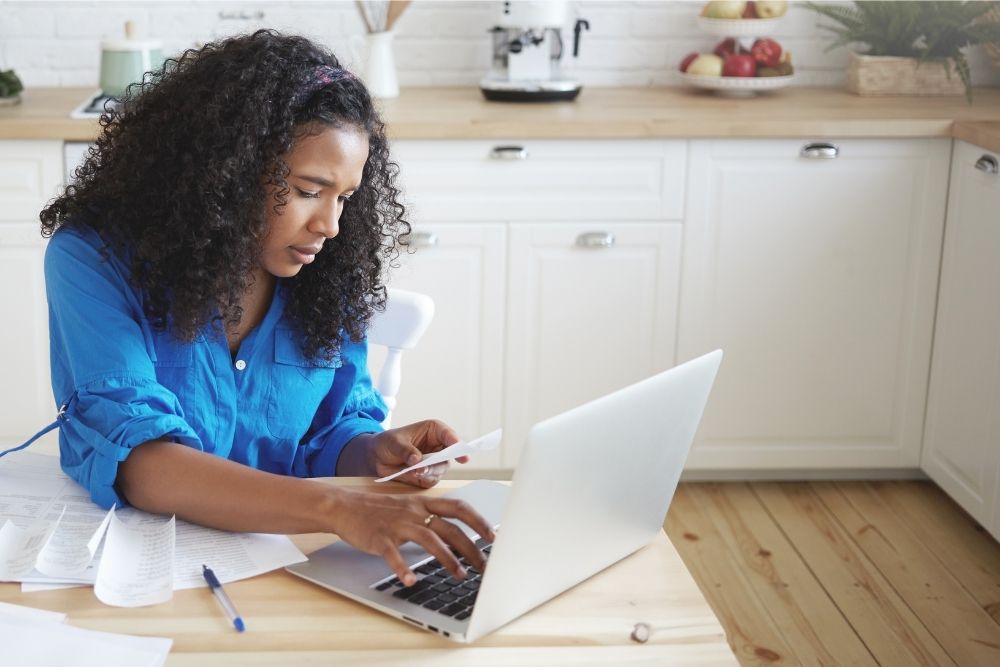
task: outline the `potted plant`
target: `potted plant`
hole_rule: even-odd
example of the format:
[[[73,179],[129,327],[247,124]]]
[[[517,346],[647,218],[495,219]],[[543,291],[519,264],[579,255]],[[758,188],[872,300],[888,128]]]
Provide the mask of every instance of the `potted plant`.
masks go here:
[[[820,26],[837,36],[827,50],[848,44],[862,44],[868,47],[859,53],[852,53],[848,71],[848,89],[860,95],[891,95],[906,94],[927,95],[960,94],[963,90],[971,104],[972,96],[971,73],[963,49],[971,46],[1000,42],[1000,22],[984,20],[984,16],[996,4],[991,2],[907,1],[896,2],[866,1],[849,6],[806,3],[809,8],[839,24]]]
[[[12,69],[4,71],[0,70],[0,106],[7,106],[20,103],[20,93],[23,89],[23,84]]]

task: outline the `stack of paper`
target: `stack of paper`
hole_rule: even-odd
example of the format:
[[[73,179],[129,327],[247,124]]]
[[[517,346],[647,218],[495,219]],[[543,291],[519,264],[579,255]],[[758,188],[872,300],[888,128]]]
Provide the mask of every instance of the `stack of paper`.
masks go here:
[[[3,665],[31,665],[35,667],[62,667],[66,665],[77,667],[159,667],[164,665],[172,643],[172,639],[123,635],[86,630],[63,624],[65,614],[40,610],[0,602],[0,643],[3,653]]]
[[[205,586],[201,570],[202,563],[210,566],[222,582],[234,581],[307,560],[286,536],[228,533],[131,509],[104,511],[89,499],[88,493],[60,470],[57,457],[22,452],[0,459],[0,581],[20,581],[25,592],[67,585],[94,585],[97,597],[107,604],[117,606],[142,606],[170,600],[173,590]]]

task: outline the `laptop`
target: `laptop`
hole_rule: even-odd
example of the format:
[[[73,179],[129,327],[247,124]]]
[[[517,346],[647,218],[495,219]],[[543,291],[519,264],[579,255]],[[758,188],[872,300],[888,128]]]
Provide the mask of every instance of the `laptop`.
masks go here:
[[[402,546],[400,551],[420,579],[414,587],[404,588],[384,561],[339,541],[311,554],[308,561],[288,567],[289,572],[421,628],[462,643],[477,640],[649,544],[661,530],[723,355],[720,349],[533,425],[510,485],[487,480],[475,481],[447,495],[468,501],[498,530],[493,545],[478,542],[488,553],[488,567],[481,573],[470,570],[466,581],[455,581],[430,555],[412,542]],[[473,540],[478,537],[466,526],[459,524]]]

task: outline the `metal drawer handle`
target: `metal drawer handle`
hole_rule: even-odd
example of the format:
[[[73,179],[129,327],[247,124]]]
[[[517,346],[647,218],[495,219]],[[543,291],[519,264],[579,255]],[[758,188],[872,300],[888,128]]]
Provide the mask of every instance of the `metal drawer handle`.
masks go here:
[[[815,159],[833,159],[839,156],[839,147],[834,144],[826,142],[817,142],[807,144],[800,150],[800,156],[804,158]]]
[[[496,146],[491,150],[489,155],[490,159],[501,160],[524,160],[528,159],[528,151],[522,146],[508,145],[510,146]]]
[[[979,158],[975,164],[975,168],[988,174],[996,175],[1000,170],[1000,166],[996,157],[988,154],[984,154]]]
[[[614,246],[615,242],[615,238],[612,234],[604,232],[589,232],[580,234],[576,239],[575,244],[580,247],[593,248],[609,248]]]
[[[407,244],[415,248],[424,248],[437,246],[439,242],[438,235],[428,232],[413,232]]]

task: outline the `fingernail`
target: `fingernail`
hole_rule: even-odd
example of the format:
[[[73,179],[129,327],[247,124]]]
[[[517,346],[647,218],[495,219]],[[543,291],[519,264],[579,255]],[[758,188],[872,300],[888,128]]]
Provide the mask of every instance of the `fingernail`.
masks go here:
[[[410,465],[414,465],[420,462],[421,458],[419,454],[413,454],[408,457],[407,462]]]
[[[416,582],[416,578],[414,574],[410,574],[405,576],[403,581],[406,587],[413,586]]]
[[[466,578],[467,574],[467,571],[463,568],[460,567],[458,571],[460,576],[458,577],[461,578]]]

